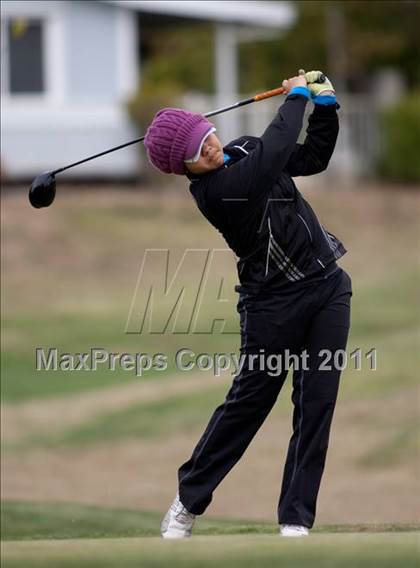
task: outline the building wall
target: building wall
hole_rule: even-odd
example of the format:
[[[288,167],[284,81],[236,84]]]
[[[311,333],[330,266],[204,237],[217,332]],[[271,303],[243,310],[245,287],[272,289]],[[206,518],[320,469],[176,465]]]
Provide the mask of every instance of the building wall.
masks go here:
[[[124,103],[137,84],[138,64],[136,51],[137,41],[137,28],[134,13],[109,5],[91,2],[3,1],[2,6],[2,74],[2,136],[1,157],[3,176],[12,179],[31,177],[43,171],[50,170],[135,138],[137,134],[126,113]],[[46,74],[46,89],[42,95],[9,95],[7,88],[7,36],[4,32],[8,17],[40,18],[45,22],[44,45],[44,63]],[[138,146],[133,146],[64,173],[67,177],[131,177],[139,171]]]
[[[66,3],[64,9],[66,50],[65,59],[66,78],[68,85],[67,93],[72,102],[79,104],[85,102],[91,104],[113,103],[118,98],[117,69],[118,62],[117,57],[118,43],[117,30],[117,11],[104,4],[94,4],[87,2],[76,2],[72,4]]]

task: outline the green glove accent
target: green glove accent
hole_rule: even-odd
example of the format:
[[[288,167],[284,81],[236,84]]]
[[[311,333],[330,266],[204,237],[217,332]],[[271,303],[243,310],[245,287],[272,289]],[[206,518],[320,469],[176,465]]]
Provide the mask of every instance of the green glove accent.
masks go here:
[[[312,97],[320,95],[327,95],[336,94],[333,86],[329,79],[325,76],[325,82],[321,83],[317,82],[322,73],[321,71],[311,71],[304,74],[307,82],[307,86],[311,93]]]

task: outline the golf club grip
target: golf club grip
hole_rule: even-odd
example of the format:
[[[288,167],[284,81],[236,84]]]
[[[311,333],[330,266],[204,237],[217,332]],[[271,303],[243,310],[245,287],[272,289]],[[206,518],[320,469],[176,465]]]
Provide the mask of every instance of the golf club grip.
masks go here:
[[[280,87],[275,89],[258,94],[254,96],[252,100],[256,102],[259,101],[275,96],[285,93],[285,89],[282,87]]]
[[[284,88],[280,87],[275,89],[258,94],[254,96],[252,100],[255,102],[259,101],[275,96],[282,94],[286,92]],[[326,80],[326,76],[323,74],[321,74],[318,79],[319,84],[320,83],[324,83]]]

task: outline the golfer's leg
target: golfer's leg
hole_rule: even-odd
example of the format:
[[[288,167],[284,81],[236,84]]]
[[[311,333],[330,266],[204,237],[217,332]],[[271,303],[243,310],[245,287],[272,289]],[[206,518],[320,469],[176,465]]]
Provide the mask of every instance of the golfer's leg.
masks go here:
[[[308,370],[298,370],[294,371],[292,400],[294,405],[293,424],[293,434],[290,440],[278,510],[279,522],[285,524],[299,524],[311,528],[315,518],[317,497],[326,458],[331,424],[338,392],[340,372],[330,360],[331,370],[322,370],[322,364],[326,358],[319,355],[323,348],[333,352],[346,348],[350,321],[350,308],[351,286],[349,276],[344,272],[335,280],[333,292],[325,285],[324,292],[319,293],[322,309],[316,313],[309,328],[305,343],[305,347],[308,353]],[[325,304],[321,301],[323,296],[329,298]]]
[[[302,329],[303,313],[307,313],[304,290],[296,294],[272,295],[256,298],[241,296],[238,305],[241,327],[241,357],[245,355],[244,364],[239,374],[235,378],[224,403],[217,408],[191,457],[179,470],[179,490],[181,501],[191,513],[202,514],[211,501],[214,490],[243,454],[272,408],[276,400],[287,375],[287,369],[274,376],[265,372],[266,361],[262,364],[258,357],[261,351],[267,356],[272,353],[280,355],[287,351],[291,353],[299,352],[302,347],[303,336]]]
[[[286,372],[276,377],[272,377],[261,371],[250,371],[246,369],[235,378],[224,403],[216,409],[206,429],[189,460],[181,466],[178,473],[180,498],[185,507],[193,514],[202,514],[211,501],[214,490],[243,454],[267,416],[275,402],[287,374]]]

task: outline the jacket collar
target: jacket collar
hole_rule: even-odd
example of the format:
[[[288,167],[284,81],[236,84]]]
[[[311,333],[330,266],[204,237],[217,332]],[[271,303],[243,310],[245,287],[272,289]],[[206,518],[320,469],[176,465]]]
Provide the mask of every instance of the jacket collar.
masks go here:
[[[249,136],[243,136],[230,142],[223,148],[224,153],[228,154],[231,159],[226,163],[210,172],[202,174],[194,174],[188,171],[186,174],[187,178],[192,182],[200,181],[208,175],[221,170],[232,165],[241,159],[245,157],[255,148],[258,138]]]

